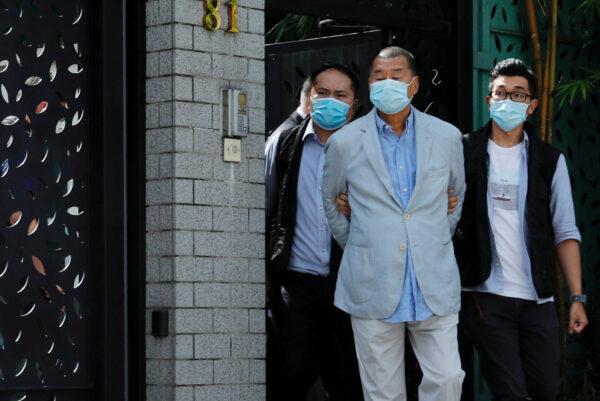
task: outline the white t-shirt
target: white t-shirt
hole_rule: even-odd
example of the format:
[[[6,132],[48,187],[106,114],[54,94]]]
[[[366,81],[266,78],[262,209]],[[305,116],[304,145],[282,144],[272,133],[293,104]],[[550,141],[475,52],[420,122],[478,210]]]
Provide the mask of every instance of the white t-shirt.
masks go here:
[[[519,210],[519,196],[521,192],[519,188],[520,176],[525,167],[523,154],[525,143],[522,142],[515,146],[508,148],[498,146],[490,139],[488,145],[488,153],[490,158],[489,169],[488,191],[491,196],[491,227],[499,261],[492,266],[492,275],[501,283],[500,294],[505,296],[530,300],[536,300],[536,295],[528,268],[528,255],[522,229]]]

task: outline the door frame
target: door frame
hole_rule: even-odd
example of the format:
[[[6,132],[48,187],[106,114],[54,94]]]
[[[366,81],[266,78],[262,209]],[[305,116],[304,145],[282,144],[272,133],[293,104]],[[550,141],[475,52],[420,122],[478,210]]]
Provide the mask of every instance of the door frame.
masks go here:
[[[146,75],[146,1],[130,0],[126,3],[126,78],[126,102],[127,118],[126,122],[127,142],[126,158],[127,162],[127,219],[128,223],[127,244],[128,316],[127,337],[129,348],[128,399],[132,401],[145,401],[146,385],[146,259],[145,180],[146,176],[145,165],[145,105],[146,93],[145,89]]]
[[[145,103],[145,1],[102,0],[90,2],[94,18],[90,18],[91,38],[97,49],[92,57],[93,68],[92,82],[95,98],[93,103],[96,124],[91,133],[96,139],[97,156],[93,157],[92,164],[99,167],[95,193],[102,196],[94,202],[100,226],[102,243],[96,245],[95,254],[101,258],[102,280],[102,297],[98,312],[104,327],[98,327],[96,342],[102,346],[102,357],[97,359],[98,400],[145,400]]]

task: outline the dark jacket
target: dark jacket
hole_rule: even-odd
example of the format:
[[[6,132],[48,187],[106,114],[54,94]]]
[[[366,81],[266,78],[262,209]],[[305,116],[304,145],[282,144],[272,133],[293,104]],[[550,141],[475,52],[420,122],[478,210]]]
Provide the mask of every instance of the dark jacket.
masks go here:
[[[276,196],[270,214],[267,218],[267,273],[282,271],[288,267],[295,230],[297,205],[297,190],[301,158],[304,144],[302,138],[310,119],[305,119],[300,125],[286,131],[281,134],[277,148],[276,158],[277,184]],[[332,247],[330,261],[330,276],[335,277],[341,260],[342,251],[338,244],[332,239]]]
[[[296,127],[302,123],[304,119],[296,110],[288,116],[284,122],[283,122],[274,130],[268,135],[270,137],[274,135],[278,135],[281,132],[289,130],[292,128]]]
[[[457,228],[454,238],[455,253],[460,271],[462,286],[474,286],[484,283],[491,274],[492,247],[487,203],[489,160],[487,145],[491,132],[491,122],[473,133],[464,136],[463,144],[467,190],[462,210],[462,216]],[[552,180],[560,154],[558,150],[538,138],[532,126],[526,125],[525,131],[534,133],[529,135],[528,158],[528,185],[525,209],[526,239],[534,287],[539,298],[551,297],[555,291],[554,275],[555,261],[552,219],[550,205]]]

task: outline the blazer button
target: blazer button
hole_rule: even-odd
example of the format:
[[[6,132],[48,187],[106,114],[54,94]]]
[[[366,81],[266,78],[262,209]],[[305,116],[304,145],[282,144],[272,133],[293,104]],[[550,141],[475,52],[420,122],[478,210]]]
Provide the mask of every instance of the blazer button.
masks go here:
[[[400,246],[400,250],[404,252],[404,250],[405,252],[407,248],[406,244],[401,244]]]
[[[407,220],[409,220],[411,216],[410,215],[409,213],[405,213],[404,215],[404,219]]]

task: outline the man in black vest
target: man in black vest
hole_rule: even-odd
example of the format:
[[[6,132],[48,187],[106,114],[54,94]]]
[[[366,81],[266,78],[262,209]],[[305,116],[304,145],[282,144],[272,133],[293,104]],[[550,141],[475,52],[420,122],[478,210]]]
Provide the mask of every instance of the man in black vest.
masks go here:
[[[269,366],[279,366],[279,372],[268,372],[268,399],[276,401],[305,401],[308,392],[319,375],[330,401],[362,401],[362,391],[349,317],[334,306],[333,300],[337,271],[341,257],[341,250],[331,236],[323,208],[321,189],[325,156],[325,141],[353,117],[357,103],[358,80],[349,69],[342,65],[328,64],[313,72],[310,77],[309,117],[298,126],[271,136],[266,145],[267,276],[268,298],[272,321],[282,354],[279,362]]]
[[[526,120],[538,106],[534,73],[520,60],[508,59],[500,62],[492,69],[489,82],[489,94],[485,99],[490,111],[491,119],[484,127],[464,138],[464,148],[467,191],[454,243],[464,292],[461,322],[467,336],[474,344],[480,356],[482,372],[491,389],[495,401],[523,400],[548,401],[557,399],[559,386],[559,328],[553,302],[556,253],[571,294],[568,333],[580,333],[588,323],[584,308],[585,298],[582,289],[579,243],[581,237],[576,226],[569,177],[564,157],[557,149],[541,141]]]

